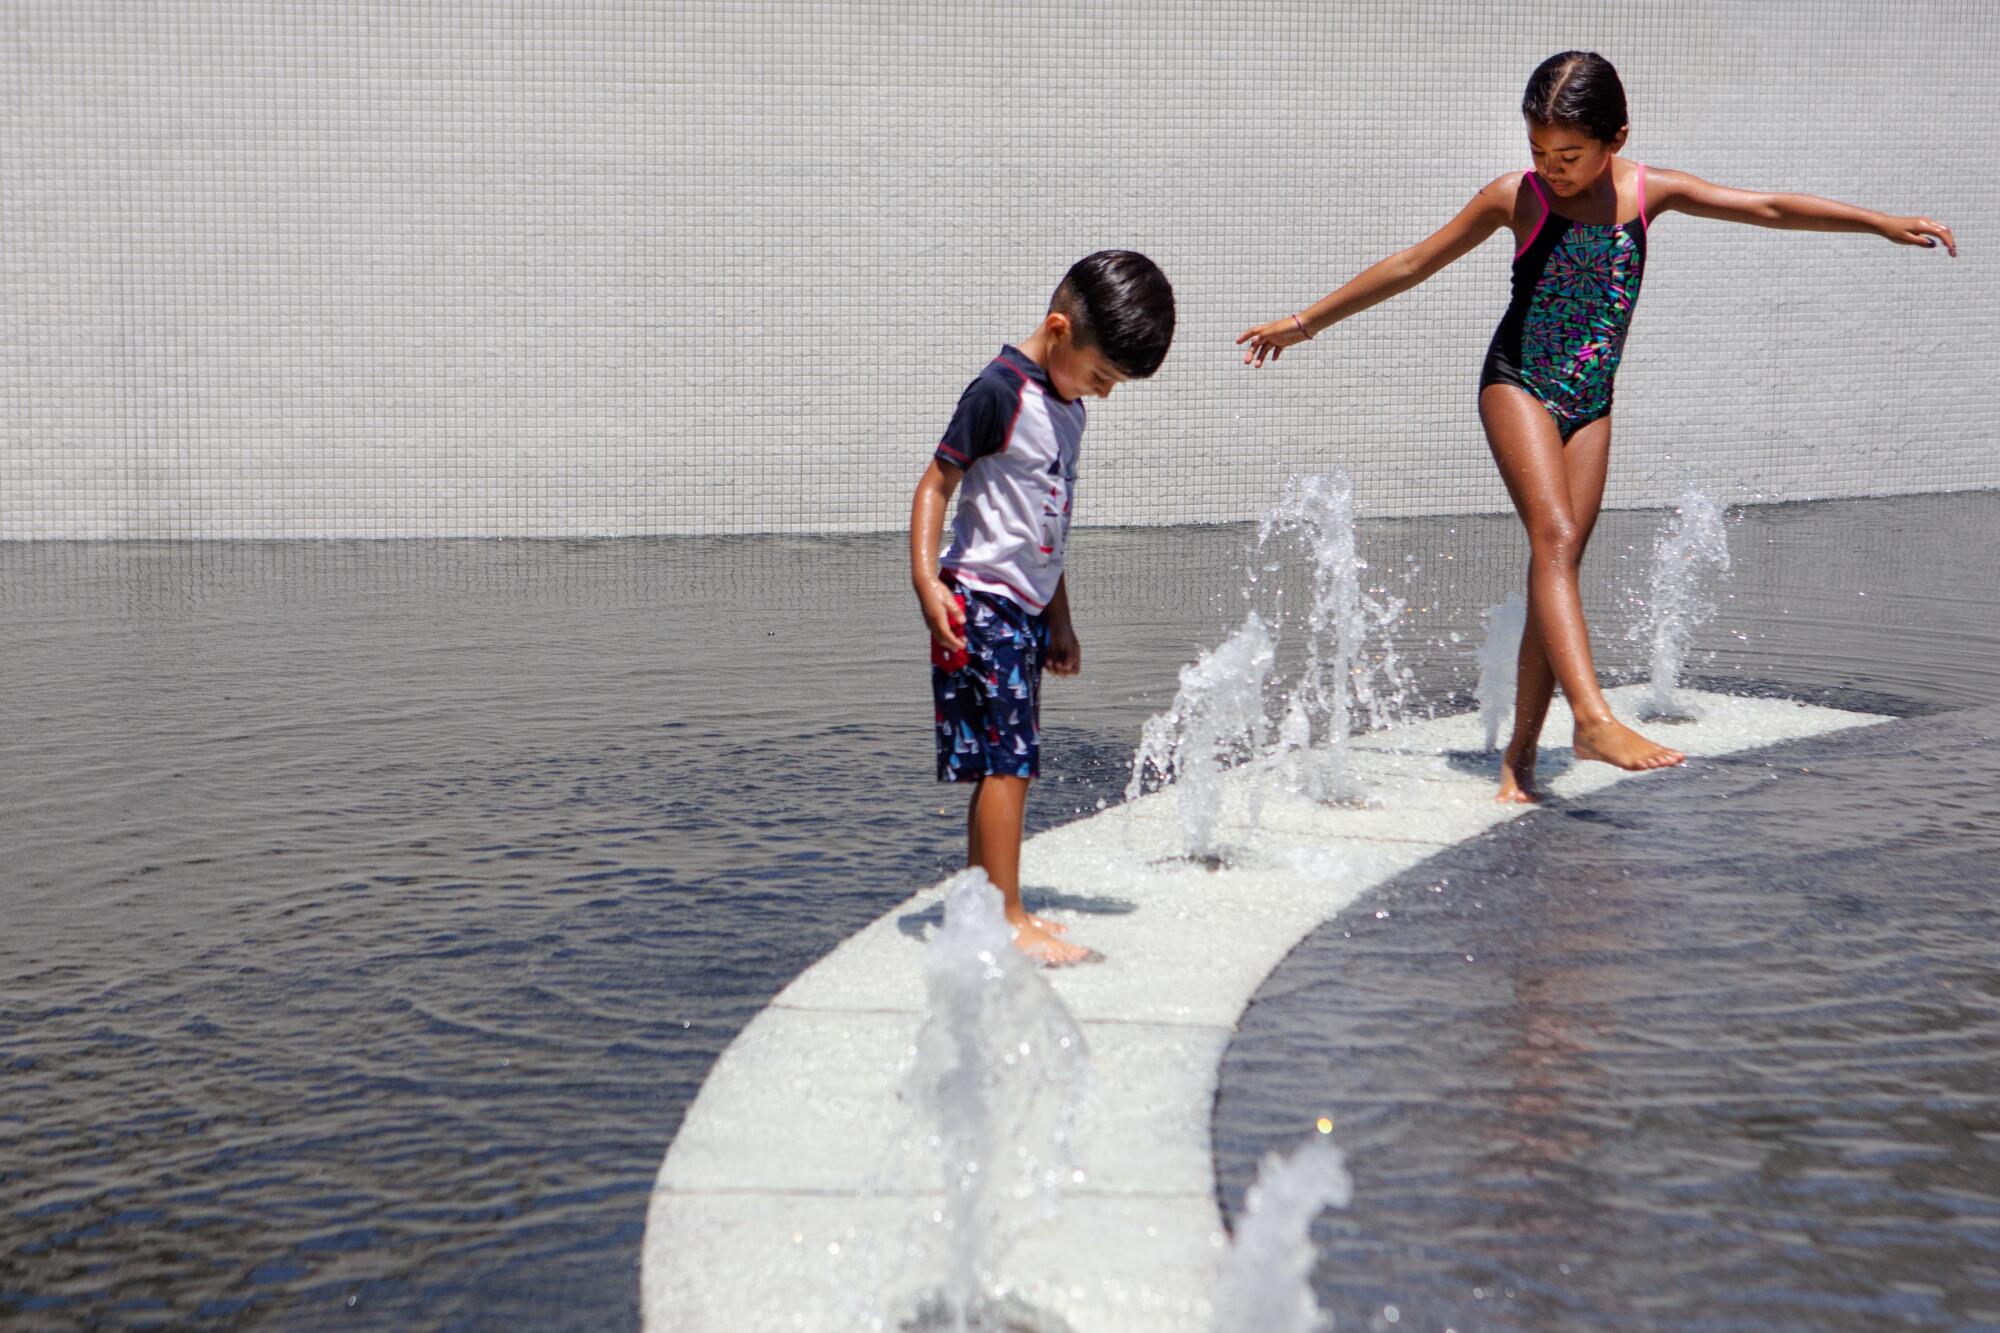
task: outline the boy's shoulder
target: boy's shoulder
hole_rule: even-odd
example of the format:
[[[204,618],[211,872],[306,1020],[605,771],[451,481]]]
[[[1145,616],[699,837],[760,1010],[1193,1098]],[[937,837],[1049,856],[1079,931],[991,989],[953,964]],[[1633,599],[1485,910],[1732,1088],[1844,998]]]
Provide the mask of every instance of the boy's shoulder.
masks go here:
[[[941,461],[963,469],[989,455],[1006,452],[1020,417],[1023,397],[1031,393],[1056,402],[1045,370],[1015,346],[1006,345],[967,385],[934,454]],[[1081,429],[1081,412],[1078,406],[1076,430]]]
[[[999,393],[1011,398],[1016,397],[1029,385],[1046,393],[1050,387],[1046,371],[1012,344],[1006,344],[981,369],[966,386],[965,394],[980,393]]]

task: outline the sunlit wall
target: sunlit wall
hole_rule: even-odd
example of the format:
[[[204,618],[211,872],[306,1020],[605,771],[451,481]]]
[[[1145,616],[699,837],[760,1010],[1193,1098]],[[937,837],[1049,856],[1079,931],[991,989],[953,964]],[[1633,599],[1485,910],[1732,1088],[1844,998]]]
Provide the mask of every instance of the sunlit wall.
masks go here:
[[[1293,310],[1441,224],[1493,176],[1528,165],[1517,99],[1536,61],[1567,46],[1599,49],[1618,64],[1632,99],[1631,157],[1736,185],[1814,192],[1945,219],[1965,242],[1960,261],[1866,237],[1771,231],[1670,216],[1659,222],[1619,391],[1609,504],[1664,504],[1695,480],[1735,500],[2000,486],[1995,374],[2000,317],[1987,223],[2000,209],[1992,70],[2000,65],[2000,11],[1981,3],[1203,3],[447,3],[419,0],[283,5],[13,0],[0,16],[0,538],[634,534],[892,529],[962,386],[1002,344],[1027,335],[1066,265],[1098,247],[1138,247],[1163,264],[1180,296],[1181,331],[1162,373],[1093,405],[1078,502],[1083,524],[1178,524],[1254,516],[1290,470],[1350,470],[1369,514],[1503,509],[1474,413],[1478,362],[1507,298],[1509,244],[1499,237],[1432,281],[1252,373],[1232,344],[1245,326]]]

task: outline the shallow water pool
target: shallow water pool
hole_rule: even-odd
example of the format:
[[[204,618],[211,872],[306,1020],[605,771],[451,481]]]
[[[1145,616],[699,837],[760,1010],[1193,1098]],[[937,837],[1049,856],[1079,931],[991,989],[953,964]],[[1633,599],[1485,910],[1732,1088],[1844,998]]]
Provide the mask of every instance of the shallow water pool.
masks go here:
[[[0,1089],[0,1314],[41,1324],[172,1324],[632,1328],[643,1208],[662,1152],[716,1054],[793,975],[953,862],[962,847],[962,798],[932,783],[925,655],[895,536],[649,541],[0,545]],[[2000,564],[2000,496],[1989,494],[1750,508],[1730,528],[1737,566],[1690,672],[1716,688],[1783,692],[1916,716],[1992,701],[2000,652],[2000,595],[1963,573]],[[1241,618],[1245,527],[1077,532],[1071,568],[1086,674],[1051,686],[1044,717],[1051,761],[1029,816],[1038,828],[1117,798],[1140,722],[1171,698],[1179,666]],[[1496,517],[1365,524],[1362,546],[1380,586],[1410,601],[1397,635],[1418,710],[1468,707],[1479,612],[1513,589],[1525,557],[1515,523]],[[1628,674],[1642,653],[1622,639],[1660,515],[1611,514],[1601,523],[1588,570],[1606,674]]]
[[[1342,1327],[1365,1326],[1393,1308],[1409,1327],[1429,1329],[1942,1330],[2000,1326],[2000,741],[2000,709],[1991,706],[1880,725],[1717,759],[1546,809],[1440,854],[1372,892],[1299,944],[1249,1005],[1223,1064],[1213,1132],[1223,1199],[1235,1210],[1263,1152],[1288,1146],[1328,1116],[1354,1179],[1353,1206],[1320,1220],[1315,1287]]]

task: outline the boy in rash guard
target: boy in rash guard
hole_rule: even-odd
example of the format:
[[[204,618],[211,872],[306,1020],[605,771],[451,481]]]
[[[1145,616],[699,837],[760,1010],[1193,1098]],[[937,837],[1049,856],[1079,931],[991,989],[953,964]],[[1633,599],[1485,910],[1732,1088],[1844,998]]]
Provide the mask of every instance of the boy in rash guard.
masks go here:
[[[939,781],[972,783],[968,820],[968,865],[982,869],[1002,894],[1017,948],[1047,966],[1087,961],[1094,952],[1060,937],[1064,927],[1029,914],[1020,903],[1019,860],[1027,786],[1039,773],[1038,705],[1042,667],[1064,676],[1079,671],[1081,652],[1071,621],[1063,565],[1088,395],[1105,398],[1118,383],[1152,376],[1164,359],[1175,327],[1173,289],[1156,264],[1134,251],[1100,251],[1076,263],[1060,283],[1039,326],[1018,346],[1008,345],[968,386],[914,493],[910,527],[911,581],[931,637]],[[945,505],[962,486],[949,545],[940,558],[938,544]]]

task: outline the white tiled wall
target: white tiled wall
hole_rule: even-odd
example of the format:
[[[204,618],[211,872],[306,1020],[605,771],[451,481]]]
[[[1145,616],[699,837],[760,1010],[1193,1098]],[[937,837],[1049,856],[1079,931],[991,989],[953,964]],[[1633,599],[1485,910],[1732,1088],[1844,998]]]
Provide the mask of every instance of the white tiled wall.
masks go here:
[[[1517,99],[1537,60],[1569,45],[1601,50],[1619,65],[1634,104],[1630,155],[1732,184],[1813,192],[1944,218],[1965,241],[1960,261],[1863,237],[1770,231],[1670,217],[1658,226],[1620,387],[1610,504],[1663,504],[1693,478],[1744,499],[2000,486],[1994,248],[2000,10],[1984,0],[1886,5],[1875,0],[1237,3],[556,3],[8,0],[0,20],[0,538],[624,534],[892,529],[961,387],[1002,342],[1027,335],[1068,262],[1107,245],[1146,250],[1177,284],[1181,333],[1162,373],[1096,407],[1086,446],[1079,521],[1158,524],[1253,516],[1291,469],[1349,469],[1374,515],[1504,508],[1473,409],[1478,361],[1506,299],[1508,245],[1499,237],[1431,282],[1252,374],[1232,346],[1241,328],[1294,309],[1442,223],[1487,179],[1527,164]]]

